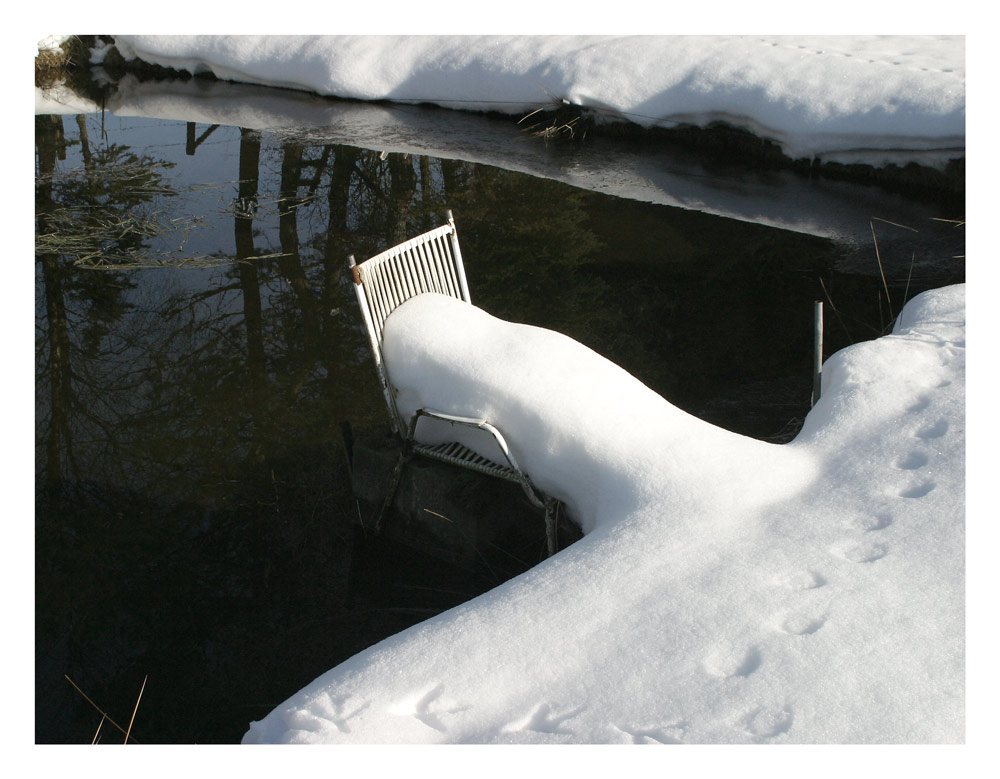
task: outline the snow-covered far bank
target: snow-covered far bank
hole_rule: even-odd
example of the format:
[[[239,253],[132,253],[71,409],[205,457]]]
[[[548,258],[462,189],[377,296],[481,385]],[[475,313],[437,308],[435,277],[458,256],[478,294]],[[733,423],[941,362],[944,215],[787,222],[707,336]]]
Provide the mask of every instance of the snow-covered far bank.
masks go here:
[[[501,167],[616,196],[683,208],[862,245],[871,242],[871,217],[916,229],[940,214],[940,206],[905,200],[876,188],[852,186],[791,171],[749,169],[738,175],[661,144],[626,144],[614,138],[590,138],[587,144],[547,144],[538,138],[526,143],[524,124],[493,120],[470,111],[443,111],[432,107],[383,102],[322,100],[319,76],[334,68],[346,94],[360,94],[349,84],[375,77],[344,58],[335,56],[343,42],[370,47],[369,57],[385,52],[385,39],[373,36],[330,38],[274,37],[262,42],[247,37],[169,36],[158,38],[119,36],[119,45],[157,61],[260,83],[169,80],[141,81],[129,74],[119,78],[100,106],[56,88],[36,89],[36,113],[72,113],[105,110],[120,116],[137,116],[289,132],[295,136],[403,154],[422,154]],[[907,162],[924,166],[912,184],[958,193],[964,185],[964,165],[946,172],[947,161],[964,155],[964,136],[954,148],[946,138],[911,138],[897,150],[862,148],[876,97],[859,95],[854,106],[850,150],[823,153],[822,161],[897,166],[886,175],[903,175]],[[525,40],[559,42],[567,53],[575,45],[581,50],[561,63],[535,64],[525,51],[513,46],[501,83],[533,100],[541,79],[556,71],[566,83],[590,83],[572,75],[571,62],[583,75],[603,57],[605,75],[622,65],[607,54],[622,46],[634,46],[636,59],[662,55],[650,42],[690,42],[691,38],[604,38],[584,51],[586,38],[528,36]],[[424,40],[421,59],[410,49],[418,44],[411,42],[388,58],[399,68],[417,68],[406,80],[442,95],[480,95],[483,99],[451,105],[477,109],[492,107],[483,101],[496,89],[496,65],[480,62],[478,87],[473,85],[471,60],[450,63],[445,42],[434,48]],[[879,40],[884,53],[899,49],[899,68],[926,67],[933,58],[961,85],[958,115],[964,116],[963,38],[893,37]],[[604,89],[619,98],[645,88],[650,106],[663,100],[648,82],[622,92],[624,82],[651,66],[647,63],[611,77]],[[724,87],[719,83],[710,97],[735,117],[735,95],[746,101],[750,92],[734,82]],[[862,60],[872,69],[875,39],[856,38],[851,56],[840,56],[840,64]],[[690,50],[680,45],[668,49],[682,70],[696,62]],[[261,83],[284,83],[278,76],[298,73],[301,83],[297,89],[266,89]],[[819,81],[797,98],[804,105],[826,90]],[[757,115],[776,110],[773,99],[762,93]],[[170,61],[146,50],[190,54],[189,59]],[[922,86],[913,93],[922,97],[928,111],[935,91]],[[669,90],[672,95],[694,88],[689,80]],[[906,131],[918,133],[925,124],[917,120],[906,124]],[[102,43],[91,52],[96,61],[108,56]],[[528,111],[539,102],[502,104]],[[469,38],[441,37],[452,48]],[[220,70],[210,63],[227,60],[233,72]],[[840,79],[838,69],[829,69],[824,78]],[[733,69],[740,63],[733,49],[729,54]],[[234,69],[243,60],[250,75]],[[304,50],[314,59],[295,59]],[[877,143],[894,145],[886,136]],[[781,81],[772,87],[781,96]],[[832,44],[846,39],[822,38]]]
[[[82,97],[63,84],[59,84],[43,88],[35,87],[35,115],[65,115],[95,113],[101,111],[101,106],[89,99]]]
[[[958,285],[921,294],[904,308],[891,335],[842,350],[824,365],[823,395],[793,443],[779,447],[728,433],[681,412],[616,366],[563,335],[495,319],[479,309],[434,295],[417,296],[390,315],[385,338],[392,379],[406,408],[426,405],[463,415],[491,417],[501,426],[534,481],[566,501],[588,535],[523,575],[465,604],[376,645],[335,667],[250,727],[243,742],[686,743],[961,743],[965,737],[964,592],[965,286]]]
[[[965,136],[965,44],[962,36],[213,36],[123,36],[113,36],[122,56],[193,73],[210,72],[223,79],[299,89],[342,98],[435,104],[452,108],[521,114],[564,102],[587,110],[601,121],[627,121],[646,127],[704,126],[720,120],[779,143],[788,156],[797,158],[836,153],[838,161],[872,161],[891,153],[948,149],[962,155]]]

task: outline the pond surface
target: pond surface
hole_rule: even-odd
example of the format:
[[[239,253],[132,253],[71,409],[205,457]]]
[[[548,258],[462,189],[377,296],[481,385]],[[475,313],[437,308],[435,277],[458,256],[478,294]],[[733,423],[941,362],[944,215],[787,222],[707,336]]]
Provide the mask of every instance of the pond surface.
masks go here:
[[[964,237],[952,221],[965,207],[950,200],[916,202],[861,185],[836,184],[841,200],[883,206],[866,219],[846,210],[836,220],[850,235],[782,229],[748,219],[759,187],[762,212],[773,213],[774,174],[717,163],[698,172],[690,157],[611,140],[558,148],[522,135],[513,154],[547,158],[574,175],[541,177],[462,157],[396,152],[398,137],[368,148],[345,144],[344,131],[317,120],[281,130],[240,127],[248,90],[212,86],[229,100],[206,125],[197,113],[161,118],[96,113],[36,116],[36,740],[90,743],[102,717],[67,681],[67,676],[117,723],[127,724],[143,680],[148,678],[131,735],[143,743],[237,742],[248,725],[323,672],[363,649],[497,584],[497,576],[447,569],[387,544],[355,537],[356,511],[340,426],[378,432],[388,424],[344,263],[348,254],[366,257],[442,222],[445,208],[454,211],[474,302],[494,315],[564,332],[619,364],[674,404],[716,425],[765,440],[787,441],[810,408],[813,301],[827,300],[826,352],[884,333],[907,295],[964,279]],[[617,155],[662,162],[739,194],[741,219],[611,195],[621,171],[608,163]],[[436,132],[441,147],[457,123],[508,124],[441,111],[421,112],[421,132]],[[805,202],[828,203],[829,183],[798,177],[782,185],[800,214]],[[360,559],[367,572],[363,586],[350,574]],[[120,743],[121,736],[105,723],[101,738]]]

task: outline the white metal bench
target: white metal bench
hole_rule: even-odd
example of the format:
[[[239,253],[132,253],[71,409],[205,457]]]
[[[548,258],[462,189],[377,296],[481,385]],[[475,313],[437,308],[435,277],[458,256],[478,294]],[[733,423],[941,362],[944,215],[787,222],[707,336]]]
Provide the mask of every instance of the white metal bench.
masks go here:
[[[446,224],[395,246],[358,264],[352,254],[348,262],[394,433],[401,437],[403,446],[386,498],[376,522],[378,528],[386,511],[393,501],[403,468],[410,455],[417,454],[520,484],[531,503],[545,512],[546,545],[550,556],[555,553],[559,502],[538,489],[519,466],[509,445],[496,425],[488,420],[459,416],[427,408],[418,409],[410,420],[404,419],[397,406],[395,391],[389,380],[382,348],[383,326],[388,315],[406,300],[418,294],[437,292],[471,303],[453,215],[449,209]],[[415,440],[416,425],[423,416],[444,425],[481,429],[496,442],[498,459],[490,459],[457,442],[428,445]]]

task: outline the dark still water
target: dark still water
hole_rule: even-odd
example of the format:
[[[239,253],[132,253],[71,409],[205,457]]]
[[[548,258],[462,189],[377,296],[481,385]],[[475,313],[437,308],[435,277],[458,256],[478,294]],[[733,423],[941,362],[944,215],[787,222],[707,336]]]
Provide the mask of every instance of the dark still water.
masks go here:
[[[906,295],[964,279],[963,232],[950,221],[893,224],[891,209],[873,216],[877,241],[852,243],[603,194],[495,166],[337,145],[316,131],[279,133],[169,120],[74,114],[36,117],[36,741],[90,743],[100,724],[103,743],[123,739],[67,680],[67,676],[117,723],[127,725],[143,680],[147,680],[131,734],[141,743],[237,742],[249,724],[323,672],[370,645],[498,583],[495,572],[453,570],[358,535],[342,422],[361,432],[386,430],[388,422],[344,264],[350,252],[360,259],[440,223],[445,208],[455,213],[473,300],[495,316],[561,330],[618,363],[676,405],[722,427],[760,438],[785,441],[810,407],[813,300],[827,299],[827,352],[883,332]],[[919,207],[942,220],[961,216],[962,205],[926,203]],[[858,198],[879,199],[880,191],[857,186]]]

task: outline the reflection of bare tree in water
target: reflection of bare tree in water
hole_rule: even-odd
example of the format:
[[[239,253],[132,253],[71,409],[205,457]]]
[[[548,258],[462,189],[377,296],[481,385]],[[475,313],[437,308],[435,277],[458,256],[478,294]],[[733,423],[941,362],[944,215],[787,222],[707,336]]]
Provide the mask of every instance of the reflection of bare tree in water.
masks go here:
[[[266,371],[263,338],[263,319],[259,278],[257,264],[248,258],[256,256],[253,232],[253,223],[255,208],[258,198],[259,178],[260,140],[258,133],[241,129],[237,210],[234,219],[234,230],[236,250],[236,270],[243,302],[243,316],[246,335],[246,346],[249,405],[254,421],[250,452],[251,460],[260,463],[265,459],[261,434],[264,424],[264,417],[261,411],[261,402],[266,380]]]
[[[329,146],[317,162],[311,165],[316,169],[310,181],[303,178],[303,173],[307,162],[304,158],[302,145],[285,141],[282,151],[280,194],[278,202],[279,234],[282,252],[277,262],[281,275],[292,291],[297,315],[294,322],[287,322],[283,330],[288,334],[285,347],[291,361],[290,370],[293,375],[289,389],[289,402],[293,401],[314,366],[320,335],[319,307],[317,297],[307,276],[300,250],[298,216],[300,207],[311,201],[319,184],[322,168],[329,156]],[[306,197],[299,197],[299,188],[306,188]]]
[[[38,120],[38,232],[51,237],[38,253],[38,483],[88,484],[64,512],[39,504],[39,647],[59,647],[104,695],[127,679],[126,665],[134,660],[159,681],[147,691],[151,728],[140,741],[192,741],[206,725],[191,710],[220,718],[248,716],[233,690],[245,690],[252,702],[276,698],[306,680],[287,678],[292,669],[273,665],[288,652],[283,637],[298,629],[311,636],[300,651],[313,654],[317,671],[369,645],[347,626],[339,594],[349,518],[355,511],[337,423],[347,419],[359,427],[385,426],[384,410],[344,266],[347,253],[373,253],[439,222],[444,207],[456,202],[464,241],[485,248],[487,262],[498,257],[486,236],[504,219],[495,199],[477,190],[473,165],[288,140],[267,149],[259,133],[241,130],[231,233],[223,231],[213,268],[199,267],[193,289],[179,289],[173,269],[139,270],[142,266],[183,264],[148,260],[142,235],[134,230],[123,244],[99,244],[69,220],[50,219],[53,210],[95,201],[127,220],[164,192],[165,182],[138,175],[110,186],[106,166],[130,159],[128,149],[86,145],[84,171],[60,177],[61,122]],[[54,250],[68,236],[88,240],[89,268],[75,264],[78,255]],[[39,700],[62,700],[62,673]],[[170,627],[152,631],[149,613]],[[110,254],[125,260],[118,267],[108,270]],[[42,707],[39,721],[52,721],[52,712]],[[265,245],[276,234],[279,248]]]
[[[38,437],[44,441],[45,456],[40,474],[54,488],[69,478],[77,482],[86,475],[77,453],[83,440],[89,449],[114,449],[120,432],[116,423],[121,417],[122,405],[109,400],[105,383],[106,358],[117,350],[127,348],[123,340],[115,337],[114,330],[130,308],[124,297],[134,284],[125,274],[110,272],[97,274],[78,265],[80,241],[39,240],[35,253],[42,275],[38,295],[44,299],[45,316],[41,319],[37,374],[38,408],[43,410],[38,421]],[[124,221],[123,214],[153,197],[151,190],[160,188],[155,174],[134,179],[107,178],[102,172],[121,163],[130,164],[136,160],[125,147],[114,147],[92,152],[86,134],[80,134],[81,153],[85,166],[83,174],[60,176],[57,170],[57,160],[65,159],[66,140],[62,130],[62,117],[40,116],[36,118],[37,179],[36,184],[36,236],[52,238],[68,223],[67,213],[84,214],[103,222]],[[97,239],[114,252],[133,250],[141,241],[141,237],[125,228],[111,241],[103,234]],[[119,376],[116,391],[126,391],[133,383],[133,376]],[[87,227],[74,224],[71,229],[78,238]]]
[[[353,344],[361,344],[361,340],[352,332],[350,312],[345,306],[340,284],[347,255],[352,251],[353,236],[349,229],[349,216],[352,181],[361,151],[354,147],[338,147],[330,168],[327,201],[328,218],[325,234],[317,237],[322,241],[322,282],[320,296],[323,328],[319,341],[319,358],[324,368],[327,386],[322,393],[333,398],[344,381],[344,366],[353,363],[349,358]],[[324,417],[330,426],[346,418],[334,419],[335,410],[327,405],[330,410]],[[363,389],[368,385],[362,380],[358,388]]]
[[[170,481],[158,458],[171,449],[169,460],[191,470],[208,441],[215,441],[233,467],[245,457],[264,467],[287,437],[274,420],[294,403],[321,415],[326,436],[334,435],[340,420],[382,419],[367,393],[375,383],[343,269],[347,254],[371,254],[439,222],[445,207],[455,206],[480,299],[500,302],[497,313],[548,296],[547,311],[575,303],[580,294],[568,294],[561,277],[546,271],[572,263],[592,245],[573,232],[581,219],[574,198],[564,196],[543,209],[522,188],[528,177],[458,162],[282,139],[276,148],[279,170],[268,169],[260,133],[241,129],[233,221],[234,255],[220,248],[214,262],[223,270],[202,288],[162,300],[149,318],[138,317],[125,295],[139,277],[107,257],[132,258],[134,268],[149,265],[144,254],[148,236],[137,228],[123,231],[115,243],[86,219],[62,219],[59,214],[103,213],[134,227],[152,200],[162,209],[174,191],[161,175],[166,165],[116,146],[90,147],[84,121],[77,120],[84,168],[69,175],[56,170],[63,121],[39,117],[38,261],[45,302],[44,392],[39,405],[48,409],[46,471],[55,474],[71,461],[73,426],[84,421],[103,430],[87,436],[91,453],[100,439],[108,461],[135,481],[141,473]],[[130,351],[127,370],[91,359],[113,342]],[[126,436],[150,438],[141,468],[129,468]],[[87,388],[96,398],[83,403],[70,399],[82,390],[79,377],[90,371]],[[515,271],[509,258],[533,254],[529,271]],[[536,285],[563,287],[557,296],[537,295]],[[78,267],[85,244],[88,267],[105,268],[99,272]],[[275,229],[280,247],[261,245]],[[105,387],[94,373],[98,367],[108,373]],[[506,245],[489,237],[502,231]]]
[[[416,176],[410,156],[394,154],[389,156],[388,160],[389,172],[389,193],[388,212],[389,230],[385,233],[390,239],[390,243],[394,244],[402,241],[409,237],[407,227],[407,214],[416,190]]]
[[[68,444],[70,437],[68,426],[68,393],[70,382],[69,348],[64,295],[61,276],[58,272],[58,256],[44,253],[36,260],[41,263],[48,330],[50,401],[49,431],[46,440],[45,471],[53,481],[60,479],[62,471],[60,459],[60,438]],[[40,180],[36,186],[36,229],[42,231],[48,230],[48,213],[53,204],[51,175],[54,171],[61,138],[61,116],[57,125],[52,120],[56,117],[36,116],[36,139],[39,173],[50,177]]]

